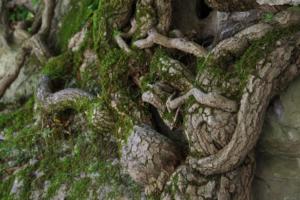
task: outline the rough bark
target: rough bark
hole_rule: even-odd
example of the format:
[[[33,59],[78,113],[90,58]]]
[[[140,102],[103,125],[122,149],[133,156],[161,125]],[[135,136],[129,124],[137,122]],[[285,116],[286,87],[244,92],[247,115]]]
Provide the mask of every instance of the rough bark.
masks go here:
[[[233,65],[251,45],[275,29],[289,28],[300,24],[300,12],[296,10],[286,10],[273,15],[272,23],[261,20],[261,6],[254,0],[241,1],[233,0],[226,1],[216,0],[207,0],[208,5],[214,10],[201,10],[201,14],[194,10],[192,14],[178,11],[180,6],[173,6],[178,1],[164,0],[121,0],[117,1],[100,1],[100,17],[93,21],[92,32],[99,26],[106,29],[93,33],[95,38],[84,39],[91,33],[91,27],[88,22],[69,42],[68,50],[80,61],[71,63],[83,70],[93,64],[97,65],[92,73],[105,73],[107,77],[101,74],[101,92],[95,96],[78,88],[63,88],[58,91],[53,87],[51,77],[42,76],[36,94],[36,99],[41,110],[48,114],[73,109],[79,112],[85,112],[92,127],[98,133],[114,133],[118,143],[122,148],[121,162],[124,170],[135,181],[142,186],[147,194],[155,194],[164,199],[188,199],[251,200],[251,186],[255,168],[254,149],[260,135],[266,110],[272,98],[280,92],[296,77],[300,75],[300,33],[294,33],[277,41],[273,41],[275,48],[253,64],[251,72],[245,77],[245,86],[242,91],[237,85],[240,77],[230,77],[222,82],[224,78],[208,72],[209,67],[229,73]],[[0,80],[0,98],[16,78],[28,56],[34,55],[41,61],[46,60],[53,55],[47,45],[57,1],[43,0],[44,6],[42,11],[34,9],[27,1],[12,1],[10,6],[24,5],[36,13],[33,34],[22,43],[15,73]],[[0,1],[0,29],[5,30],[4,39],[8,45],[12,35],[5,10],[6,1]],[[87,49],[92,46],[90,41],[104,43],[97,54]],[[181,22],[174,22],[176,13],[191,20],[191,25],[185,25]],[[205,61],[203,70],[197,70],[196,59]],[[192,12],[195,1],[191,1],[183,10]],[[150,73],[150,79],[145,88],[141,80]],[[114,72],[120,67],[127,67],[121,74]],[[140,55],[144,56],[142,64],[136,61]],[[117,9],[112,13],[102,13],[112,8]],[[82,52],[82,43],[89,47]],[[184,30],[195,26],[197,30]],[[244,16],[252,16],[245,21]],[[241,97],[235,94],[241,91]],[[151,104],[150,109],[144,104]],[[242,14],[236,11],[247,11]],[[144,112],[152,116],[146,117]],[[145,120],[148,125],[142,125]]]
[[[244,160],[250,150],[255,146],[260,134],[264,119],[264,115],[271,99],[278,91],[279,84],[284,82],[280,80],[287,80],[284,85],[280,85],[280,87],[286,86],[291,80],[299,75],[299,51],[298,47],[294,45],[299,39],[299,33],[291,39],[284,45],[277,48],[267,57],[261,62],[264,64],[257,65],[257,76],[252,75],[249,79],[240,103],[240,107],[237,120],[237,126],[229,144],[219,152],[211,156],[197,161],[192,158],[188,160],[191,165],[202,173],[208,175],[222,173],[232,170]]]
[[[128,139],[128,144],[123,147],[122,152],[122,162],[124,167],[135,181],[144,186],[147,194],[155,193],[159,193],[163,191],[165,184],[169,178],[176,168],[180,163],[183,158],[182,153],[174,143],[169,139],[161,135],[150,128],[145,126],[142,127],[138,126],[134,126],[132,135]]]

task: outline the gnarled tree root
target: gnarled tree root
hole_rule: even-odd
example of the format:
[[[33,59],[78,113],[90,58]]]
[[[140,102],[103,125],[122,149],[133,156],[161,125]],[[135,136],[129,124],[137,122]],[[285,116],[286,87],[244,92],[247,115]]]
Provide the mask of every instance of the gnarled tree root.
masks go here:
[[[52,112],[63,110],[67,108],[74,108],[82,102],[87,100],[91,100],[95,97],[94,96],[84,91],[83,90],[70,88],[61,90],[53,93],[51,87],[52,87],[50,78],[46,76],[43,76],[40,81],[37,91],[37,99],[41,105],[43,109],[47,111]]]
[[[177,49],[187,53],[189,53],[196,56],[197,57],[205,57],[207,54],[207,50],[203,47],[195,43],[184,38],[169,38],[159,33],[153,27],[148,33],[148,37],[145,39],[139,40],[134,42],[135,46],[141,49],[149,48],[156,44],[166,47],[166,48]]]
[[[234,35],[234,36],[224,40],[219,43],[212,49],[211,53],[213,58],[213,62],[218,63],[224,64],[224,62],[233,58],[241,56],[241,55],[254,41],[264,37],[268,33],[276,28],[285,28],[296,25],[300,25],[300,12],[292,10],[287,10],[280,12],[274,16],[274,20],[272,24],[268,23],[262,22],[251,26],[245,29]]]
[[[224,148],[217,153],[208,157],[198,160],[189,156],[188,161],[191,165],[191,166],[203,174],[208,175],[224,173],[234,169],[243,162],[248,153],[253,149],[257,142],[262,128],[265,112],[272,97],[279,92],[279,89],[281,89],[288,85],[288,83],[300,74],[300,47],[294,44],[299,44],[300,32],[291,39],[279,42],[284,45],[278,47],[263,61],[261,65],[257,65],[258,70],[256,76],[252,75],[250,77],[241,100],[241,105],[238,114],[238,119],[236,128],[231,140]]]
[[[26,61],[27,56],[33,53],[42,62],[43,62],[45,58],[49,58],[51,55],[50,51],[44,43],[44,39],[47,35],[49,32],[51,25],[51,21],[52,19],[55,6],[55,2],[51,0],[44,0],[45,6],[43,13],[42,22],[42,24],[37,34],[35,34],[28,39],[21,45],[16,64],[16,68],[15,72],[11,75],[5,78],[0,86],[0,98],[2,97],[9,86],[15,81],[18,76],[21,69],[25,63]],[[6,5],[2,4],[0,9],[4,9]],[[0,25],[1,26],[2,21]]]

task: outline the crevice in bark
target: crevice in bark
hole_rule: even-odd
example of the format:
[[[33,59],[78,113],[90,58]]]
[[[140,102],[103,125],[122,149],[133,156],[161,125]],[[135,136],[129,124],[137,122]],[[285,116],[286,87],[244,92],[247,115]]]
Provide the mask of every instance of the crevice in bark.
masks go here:
[[[159,113],[155,107],[151,105],[150,106],[150,110],[152,114],[152,118],[154,126],[153,128],[159,133],[163,135],[171,140],[175,143],[176,143],[178,147],[185,157],[188,155],[188,142],[184,134],[184,130],[180,127],[176,129],[172,130],[167,126],[161,117]],[[180,119],[178,120],[182,120],[184,119]]]
[[[212,7],[211,9],[206,3],[205,0],[198,0],[195,7],[196,8],[196,12],[198,17],[200,20],[203,19],[204,19],[209,16],[209,15],[212,11]]]

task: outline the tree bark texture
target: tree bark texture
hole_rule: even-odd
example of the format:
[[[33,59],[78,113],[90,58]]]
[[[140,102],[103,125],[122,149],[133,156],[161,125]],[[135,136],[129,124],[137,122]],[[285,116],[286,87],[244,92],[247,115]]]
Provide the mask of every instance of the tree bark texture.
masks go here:
[[[172,0],[109,0],[100,2],[91,20],[84,21],[82,29],[69,40],[68,47],[61,55],[68,55],[57,63],[65,74],[42,75],[35,94],[40,109],[48,114],[71,109],[85,113],[86,119],[97,133],[110,134],[118,144],[120,153],[120,161],[125,172],[144,189],[146,194],[167,200],[176,199],[251,200],[251,186],[255,169],[255,146],[260,136],[266,111],[272,99],[287,87],[300,73],[300,11],[296,9],[287,9],[260,5],[255,1],[221,0],[191,1],[185,5]],[[20,70],[29,56],[36,56],[45,66],[50,66],[50,58],[59,53],[54,50],[49,43],[49,38],[53,38],[51,26],[56,23],[55,18],[58,1],[44,0],[42,12],[37,8],[32,9],[36,18],[32,25],[37,27],[19,47],[20,54],[15,73],[0,80],[0,98],[18,76]],[[0,1],[0,28],[4,30],[3,37],[11,45],[9,38],[14,39],[10,25],[5,11],[6,1]],[[261,54],[251,57],[251,48],[265,48]],[[99,80],[100,84],[95,83],[98,92],[91,92],[88,83]],[[185,24],[184,19],[175,22],[178,17],[190,19],[190,24]],[[63,87],[75,81],[78,88]],[[263,19],[265,10],[273,19]],[[83,81],[85,76],[92,77],[87,83]],[[278,34],[285,30],[287,34]],[[95,65],[97,70],[91,71]]]

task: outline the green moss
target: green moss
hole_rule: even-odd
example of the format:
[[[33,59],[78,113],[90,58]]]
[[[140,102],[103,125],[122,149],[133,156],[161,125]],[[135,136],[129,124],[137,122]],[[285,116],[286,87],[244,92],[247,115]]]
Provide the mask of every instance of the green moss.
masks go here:
[[[88,190],[91,184],[90,182],[91,182],[90,178],[85,178],[78,180],[73,183],[71,189],[70,187],[70,192],[68,196],[68,198],[72,199],[77,200],[87,199],[88,198],[88,194],[89,190]]]
[[[93,63],[89,65],[88,65],[83,72],[78,73],[79,75],[77,76],[78,82],[79,87],[93,94],[99,94],[101,91],[101,77],[99,74],[100,69],[100,65],[97,63]]]
[[[0,114],[0,128],[1,130],[8,129],[6,130],[11,130],[11,132],[20,130],[21,129],[32,121],[33,115],[34,98],[30,98],[23,106],[16,110],[10,113],[4,114]]]
[[[49,59],[49,60],[44,67],[42,71],[43,74],[48,76],[53,79],[61,78],[64,79],[72,77],[73,73],[73,55],[71,52],[67,51],[67,52],[56,57]]]
[[[162,49],[157,49],[155,52],[154,56],[152,57],[149,69],[149,72],[143,77],[142,82],[142,90],[145,91],[149,90],[150,89],[149,86],[156,82],[160,80],[163,80],[168,81],[173,80],[174,77],[170,77],[170,74],[167,72],[169,67],[171,66],[168,61],[170,59],[166,52]]]
[[[64,51],[67,49],[68,43],[70,38],[84,26],[87,21],[92,15],[94,10],[97,8],[98,0],[71,0],[70,5],[70,9],[64,17],[63,17],[62,21],[62,25],[58,33],[58,45],[61,50]]]
[[[24,169],[23,169],[17,173],[16,177],[17,177],[19,181],[22,181],[23,185],[23,186],[20,191],[20,199],[30,199],[32,184],[34,178],[35,177],[31,175],[35,172],[36,166],[29,166]]]
[[[127,86],[128,84],[129,67],[128,63],[130,57],[121,50],[119,49],[113,49],[107,53],[103,58],[101,61],[100,66],[100,73],[99,73],[101,77],[102,96],[106,98],[110,98],[110,94],[114,93],[121,89],[122,88]]]
[[[0,199],[7,200],[14,200],[14,198],[15,197],[11,196],[10,192],[13,185],[13,183],[15,178],[16,177],[12,175],[12,176],[5,180],[2,179],[1,183],[0,181]],[[3,173],[2,169],[0,169],[0,174]]]
[[[130,14],[131,7],[133,2],[132,0],[108,0],[104,1],[99,1],[98,9],[96,11],[93,17],[93,34],[94,46],[100,58],[113,47],[112,37],[114,32],[119,31],[120,26],[122,25],[121,23],[126,15]]]
[[[263,17],[263,21],[268,23],[273,21],[274,17],[274,14],[271,12],[266,12],[268,13],[264,13],[262,17]]]
[[[165,191],[169,194],[170,194],[172,199],[175,199],[175,194],[178,190],[179,191],[178,185],[179,181],[179,175],[177,174],[173,176],[171,180],[171,184],[168,185],[165,189]]]
[[[249,75],[250,74],[255,70],[256,65],[258,61],[265,57],[275,48],[276,42],[280,39],[284,37],[287,37],[293,33],[297,30],[299,30],[299,28],[295,27],[290,27],[292,28],[276,29],[268,33],[267,35],[260,39],[254,42],[246,51],[235,64],[234,67],[234,71],[233,76],[238,77],[240,81],[240,86],[239,84],[240,91],[242,91],[246,85]]]
[[[142,66],[146,61],[145,57],[142,53],[138,53],[134,52],[131,54],[127,54],[123,51],[115,48],[110,50],[107,54],[105,54],[100,64],[100,71],[99,73],[101,77],[102,96],[105,98],[110,98],[111,94],[115,93],[119,91],[128,95],[126,96],[132,97],[137,95],[135,90],[131,90],[132,83],[130,79],[130,73]]]
[[[132,133],[134,124],[135,124],[136,120],[135,120],[131,117],[129,115],[125,115],[123,116],[119,115],[118,117],[118,121],[117,121],[115,130],[114,131],[116,137],[118,141],[118,145],[120,152],[121,150],[123,145],[127,143],[127,140],[131,133]]]

